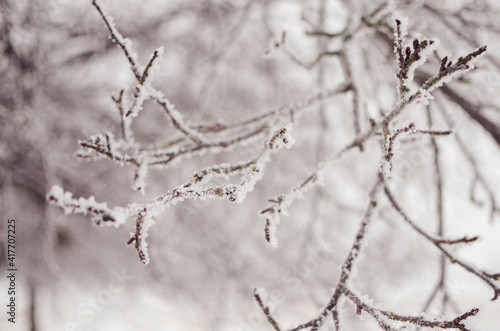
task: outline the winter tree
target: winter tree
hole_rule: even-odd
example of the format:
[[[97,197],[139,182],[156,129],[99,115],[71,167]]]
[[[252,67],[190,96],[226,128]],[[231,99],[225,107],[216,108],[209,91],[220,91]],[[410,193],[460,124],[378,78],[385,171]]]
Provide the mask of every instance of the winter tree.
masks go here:
[[[20,256],[31,300],[30,319],[33,330],[47,328],[41,301],[53,297],[58,328],[78,330],[103,328],[108,315],[118,328],[128,321],[123,312],[133,312],[141,289],[149,291],[145,304],[158,297],[168,303],[204,312],[178,328],[258,330],[475,330],[496,326],[499,317],[487,314],[500,294],[500,265],[495,255],[500,207],[497,203],[500,131],[496,91],[500,85],[497,15],[500,9],[494,1],[243,1],[116,2],[95,0],[83,3],[5,2],[2,6],[2,72],[8,83],[2,85],[2,189],[4,214],[21,222],[18,242],[30,253]],[[92,285],[96,290],[80,301],[60,288],[82,292],[69,279]],[[156,330],[162,322],[152,318],[138,325]],[[112,292],[110,283],[122,280],[123,291]],[[126,268],[121,278],[109,273]]]

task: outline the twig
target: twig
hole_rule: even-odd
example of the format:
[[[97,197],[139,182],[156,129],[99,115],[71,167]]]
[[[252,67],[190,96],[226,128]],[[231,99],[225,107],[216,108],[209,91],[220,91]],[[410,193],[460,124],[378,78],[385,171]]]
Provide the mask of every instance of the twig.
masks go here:
[[[351,82],[352,102],[353,122],[354,130],[356,137],[361,133],[360,118],[360,110],[359,91],[356,83],[354,77],[353,70],[351,62],[347,56],[344,51],[340,54],[339,58],[342,64],[342,68],[347,81]],[[363,150],[363,146],[362,143],[359,147],[361,152]]]
[[[422,327],[449,329],[454,329],[462,331],[471,331],[462,322],[466,319],[475,315],[479,312],[479,308],[474,308],[450,321],[434,319],[432,320],[424,317],[414,316],[407,316],[393,313],[393,312],[375,308],[362,301],[359,297],[346,287],[342,285],[342,293],[347,297],[358,307],[370,314],[378,323],[381,328],[385,330],[399,330],[400,328],[394,328],[389,324],[394,321],[398,322],[411,324]]]
[[[409,224],[414,230],[425,238],[438,248],[442,253],[451,263],[455,263],[460,266],[467,271],[475,275],[484,281],[487,285],[491,287],[494,292],[494,295],[492,301],[497,299],[500,294],[500,287],[497,287],[492,280],[496,280],[499,278],[500,274],[489,274],[483,271],[479,270],[455,256],[453,254],[443,247],[443,243],[438,239],[434,238],[418,226],[407,215],[402,209],[387,185],[387,183],[384,183],[385,188],[384,189],[385,193],[395,210],[401,215],[405,222]]]
[[[271,314],[270,310],[268,306],[264,304],[263,300],[260,295],[257,289],[255,289],[254,292],[254,297],[262,311],[263,311],[270,324],[274,327],[275,331],[281,331],[281,329],[276,321],[271,315]]]
[[[242,202],[248,193],[253,190],[256,183],[262,178],[265,166],[270,160],[271,155],[283,148],[290,148],[294,142],[290,134],[292,126],[290,125],[273,132],[261,152],[255,159],[234,164],[222,164],[206,168],[194,174],[193,179],[172,189],[152,200],[143,204],[132,203],[125,207],[108,208],[105,203],[96,203],[93,197],[87,199],[81,198],[77,200],[73,199],[71,193],[65,192],[60,187],[54,187],[47,197],[49,202],[63,209],[68,213],[89,213],[96,224],[107,222],[111,225],[118,226],[125,222],[130,215],[136,215],[136,232],[130,240],[129,244],[135,243],[141,261],[146,265],[149,261],[147,250],[147,244],[145,240],[147,236],[149,227],[154,223],[154,218],[174,203],[188,199],[203,199],[208,198],[227,199],[233,202]],[[230,176],[238,175],[242,175],[239,184],[216,185],[212,187],[202,186],[215,178],[223,178],[228,181]],[[142,166],[141,161],[134,160],[135,164]]]
[[[479,169],[477,162],[467,146],[459,134],[455,134],[455,139],[464,156],[465,156],[471,167],[473,172],[473,176],[474,176],[470,191],[470,198],[472,202],[478,204],[478,202],[474,196],[474,190],[476,183],[480,183],[486,191],[488,198],[490,202],[490,221],[493,222],[496,214],[500,215],[500,207],[497,202],[493,191],[490,187],[488,182]],[[443,105],[437,102],[438,107],[447,122],[448,126],[452,127],[453,125],[449,117],[446,113]]]
[[[105,14],[96,0],[92,0],[92,5],[96,8],[107,27],[113,40],[115,41],[122,50],[127,58],[131,69],[134,75],[139,82],[141,79],[141,75],[137,63],[137,56],[131,49],[131,41],[128,39],[123,37],[115,27],[114,23],[111,17]]]

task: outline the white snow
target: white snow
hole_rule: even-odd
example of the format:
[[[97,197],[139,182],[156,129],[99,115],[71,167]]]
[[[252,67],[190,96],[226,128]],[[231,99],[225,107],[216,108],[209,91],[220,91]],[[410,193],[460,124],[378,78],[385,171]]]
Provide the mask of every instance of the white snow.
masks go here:
[[[96,224],[103,226],[105,225],[118,227],[126,221],[127,215],[124,209],[120,207],[113,209],[109,209],[106,203],[100,203],[96,202],[94,197],[92,196],[87,199],[82,197],[78,199],[73,199],[71,192],[65,192],[60,186],[54,185],[47,195],[47,199],[50,203],[63,209],[66,215],[72,213],[76,214],[80,213],[85,215],[90,214],[92,221]],[[107,220],[108,217],[113,217],[114,222]]]

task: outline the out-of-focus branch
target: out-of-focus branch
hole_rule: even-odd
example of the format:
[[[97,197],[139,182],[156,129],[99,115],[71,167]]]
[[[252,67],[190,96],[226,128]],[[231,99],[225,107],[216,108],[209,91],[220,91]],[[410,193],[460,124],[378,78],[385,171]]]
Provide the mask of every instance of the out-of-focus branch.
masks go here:
[[[281,106],[272,109],[267,112],[245,120],[228,124],[221,123],[219,122],[211,124],[201,124],[192,126],[195,130],[202,132],[208,132],[215,133],[247,126],[251,124],[256,124],[268,121],[274,118],[285,117],[300,117],[309,107],[327,99],[334,97],[347,92],[351,89],[351,85],[349,82],[345,82],[336,86],[336,87],[312,93],[300,100]]]
[[[457,257],[452,253],[442,246],[445,243],[462,243],[471,242],[474,240],[461,239],[463,240],[442,241],[442,239],[433,237],[421,228],[407,216],[391,191],[387,183],[384,183],[384,190],[386,195],[394,209],[400,214],[405,222],[418,233],[430,242],[441,251],[442,254],[452,263],[459,265],[465,270],[483,280],[495,292],[492,300],[496,300],[500,294],[500,287],[493,282],[500,279],[500,274],[489,274],[486,272],[482,271],[463,261]]]
[[[339,58],[341,62],[343,71],[347,81],[350,81],[352,85],[351,90],[352,94],[352,106],[353,120],[354,132],[357,137],[361,133],[360,114],[360,99],[359,90],[357,86],[353,72],[352,64],[344,50],[340,55]],[[362,143],[359,147],[361,152],[363,150],[363,146]]]
[[[240,10],[241,12],[234,25],[228,29],[229,33],[222,42],[215,54],[216,55],[211,56],[210,63],[210,71],[204,76],[199,94],[197,98],[197,102],[199,106],[204,107],[205,101],[210,90],[210,88],[214,86],[213,82],[220,68],[228,54],[233,44],[237,41],[239,36],[243,30],[251,15],[252,10],[251,10],[255,2],[251,0],[249,0],[245,6]]]
[[[442,238],[444,230],[443,197],[444,199],[443,189],[443,181],[440,160],[440,150],[435,138],[433,136],[430,138],[433,152],[433,163],[435,174],[436,198],[436,210],[438,226],[437,227],[437,235]],[[424,306],[423,311],[426,312],[439,291],[442,291],[442,312],[443,314],[449,299],[445,285],[445,280],[447,275],[446,260],[445,256],[441,254],[440,257],[440,274],[438,284],[429,297]],[[459,240],[441,240],[438,242],[445,244],[453,244],[463,242],[471,242],[477,240],[477,236],[469,239],[465,237]],[[433,126],[431,110],[430,106],[426,106],[427,122],[429,129]]]

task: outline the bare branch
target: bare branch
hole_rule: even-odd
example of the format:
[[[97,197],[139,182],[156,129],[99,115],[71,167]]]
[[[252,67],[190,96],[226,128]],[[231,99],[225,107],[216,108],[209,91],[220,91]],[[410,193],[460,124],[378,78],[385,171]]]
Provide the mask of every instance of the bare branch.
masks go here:
[[[467,271],[475,275],[484,281],[487,285],[491,287],[494,292],[494,295],[492,301],[497,299],[500,294],[500,289],[492,280],[496,280],[495,275],[491,275],[483,271],[479,270],[455,256],[450,252],[443,247],[439,239],[435,239],[422,229],[413,222],[402,209],[387,185],[385,182],[385,187],[384,189],[385,193],[394,208],[402,217],[414,230],[425,238],[429,241],[441,251],[444,256],[446,256],[449,261],[456,264],[460,266]]]

